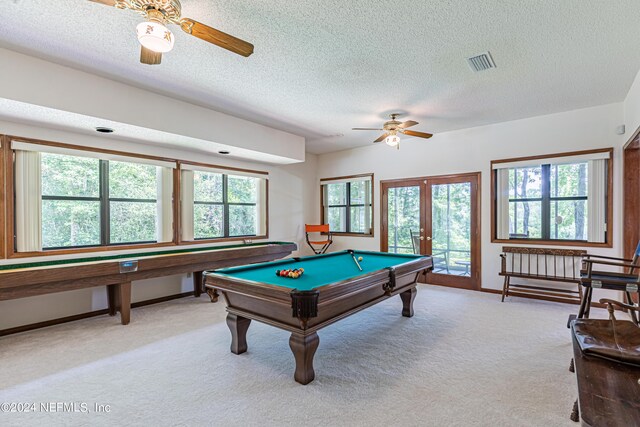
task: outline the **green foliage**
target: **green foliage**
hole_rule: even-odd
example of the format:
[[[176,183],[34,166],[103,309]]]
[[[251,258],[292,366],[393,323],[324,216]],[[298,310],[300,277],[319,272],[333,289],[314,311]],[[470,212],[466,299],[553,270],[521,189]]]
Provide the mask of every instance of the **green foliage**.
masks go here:
[[[371,196],[370,193],[371,189],[369,181],[355,181],[348,183],[341,183],[325,184],[325,190],[328,204],[325,216],[332,232],[368,233],[372,225],[366,221],[367,218],[372,219],[370,203],[364,206]],[[349,224],[347,224],[347,209],[349,209]]]
[[[138,164],[125,162],[109,161],[109,197],[114,198],[137,199],[146,199],[155,200],[157,196],[157,166]]]
[[[228,176],[228,203],[256,203],[258,195],[258,185],[259,181],[257,178],[237,176]]]
[[[222,204],[214,205],[206,205],[196,204],[194,207],[194,237],[197,239],[223,237],[224,235],[224,212]]]
[[[388,237],[389,251],[396,253],[414,253],[411,233],[419,233],[420,227],[420,187],[415,186],[411,187],[402,187],[390,188],[388,194]]]
[[[223,174],[196,171],[194,174],[194,200],[197,202],[212,202],[223,203]]]
[[[96,201],[80,201],[42,200],[42,236],[44,248],[100,245],[100,203]]]
[[[41,174],[42,180],[42,195],[52,196],[99,197],[99,160],[95,159],[46,153],[42,153],[42,170]]]
[[[204,202],[208,204],[196,204],[194,208],[194,237],[198,239],[224,237],[224,176],[220,174],[196,171],[194,175],[194,198],[196,202]],[[251,177],[235,176],[227,176],[227,195],[229,218],[229,236],[256,235],[258,211],[256,204],[258,199],[259,185],[259,179]]]
[[[432,253],[446,252],[450,269],[456,268],[456,261],[470,261],[471,201],[471,187],[469,183],[432,185]]]
[[[42,223],[43,248],[101,245],[100,174],[101,161],[97,159],[42,153],[42,166],[43,219]],[[126,162],[108,161],[109,219],[109,244],[157,241],[157,167],[153,166]],[[215,238],[224,236],[223,175],[215,173],[194,172],[194,198],[196,202],[203,202],[212,204],[195,204],[194,209],[194,233],[196,238]],[[259,179],[250,177],[228,176],[227,181],[227,199],[229,203],[229,236],[256,235],[258,213],[256,204],[258,199]],[[62,200],[66,197],[79,198],[91,198],[92,200]]]
[[[155,202],[148,203],[130,202],[112,202],[110,204],[110,232],[111,236],[110,243],[154,242],[157,240],[156,225],[157,208]]]
[[[588,216],[586,200],[554,200],[554,198],[573,197],[587,197],[588,170],[587,163],[550,165],[549,177],[550,197],[550,214],[549,235],[551,239],[586,240]],[[529,168],[510,169],[510,198],[515,199],[535,198],[539,200],[517,201],[511,201],[509,206],[510,218],[510,233],[516,234],[530,238],[542,238],[543,234],[542,223],[542,167],[533,167]]]

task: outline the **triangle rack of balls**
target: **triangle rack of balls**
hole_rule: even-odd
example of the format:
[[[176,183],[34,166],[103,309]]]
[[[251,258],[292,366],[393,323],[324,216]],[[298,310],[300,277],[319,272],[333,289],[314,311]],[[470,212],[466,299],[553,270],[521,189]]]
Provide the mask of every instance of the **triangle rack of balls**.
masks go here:
[[[276,271],[276,275],[280,277],[286,277],[296,279],[303,275],[304,271],[304,268],[298,268],[300,269],[296,269],[278,270]]]

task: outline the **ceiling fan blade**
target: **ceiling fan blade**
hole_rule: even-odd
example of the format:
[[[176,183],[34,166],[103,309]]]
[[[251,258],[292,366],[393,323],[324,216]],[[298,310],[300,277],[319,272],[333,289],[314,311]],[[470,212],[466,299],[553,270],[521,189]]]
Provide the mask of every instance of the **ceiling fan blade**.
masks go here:
[[[410,120],[409,121],[405,121],[405,122],[398,125],[398,128],[406,129],[406,128],[414,126],[418,124],[418,122]]]
[[[115,6],[116,2],[116,0],[88,0],[97,3],[98,3],[109,6]]]
[[[390,134],[386,133],[382,135],[374,141],[372,142],[377,143],[382,141],[388,136],[390,136],[388,135]]]
[[[247,57],[251,55],[254,50],[254,46],[250,43],[198,22],[188,18],[182,18],[180,22],[181,27],[185,32],[205,41],[226,49],[237,54]]]
[[[146,48],[143,46],[141,46],[140,62],[144,64],[152,65],[156,65],[161,63],[162,53],[159,53]]]
[[[431,138],[433,135],[429,133],[420,132],[416,131],[406,130],[401,130],[401,132],[407,135],[412,136],[424,138]]]
[[[377,128],[352,128],[352,130],[383,130],[385,129]]]

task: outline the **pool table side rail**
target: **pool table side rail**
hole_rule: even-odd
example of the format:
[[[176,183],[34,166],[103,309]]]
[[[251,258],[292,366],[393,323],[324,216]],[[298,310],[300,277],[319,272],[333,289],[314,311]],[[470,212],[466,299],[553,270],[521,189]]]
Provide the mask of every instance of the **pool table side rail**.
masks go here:
[[[275,266],[290,262],[291,258],[287,259],[248,266],[234,267],[227,269],[218,269],[211,271],[206,271],[202,274],[206,277],[205,287],[216,289],[225,289],[239,293],[252,294],[254,290],[263,295],[261,291],[279,293],[289,295],[293,292],[309,292],[296,289],[232,276],[226,273],[220,273],[221,270],[237,272],[251,268],[259,268],[266,265]],[[360,282],[369,282],[374,276],[388,283],[394,275],[405,274],[413,270],[420,271],[430,270],[432,266],[432,261],[430,257],[420,257],[394,267],[390,267],[355,276],[351,276],[347,279],[319,286],[310,290],[320,292],[323,299],[335,297],[347,292],[341,285],[346,283],[357,288]]]
[[[211,271],[210,273],[231,274],[257,268],[269,266],[270,267],[274,267],[279,265],[292,264],[300,261],[311,260],[316,260],[324,258],[346,255],[350,250],[343,250],[340,251],[316,255],[312,255],[303,257],[293,257],[270,262],[255,264],[238,266],[226,268],[222,268]],[[423,258],[425,256],[412,254],[403,254],[385,253],[385,255],[411,260]],[[353,250],[354,253],[368,255],[380,255],[380,252],[357,250]]]

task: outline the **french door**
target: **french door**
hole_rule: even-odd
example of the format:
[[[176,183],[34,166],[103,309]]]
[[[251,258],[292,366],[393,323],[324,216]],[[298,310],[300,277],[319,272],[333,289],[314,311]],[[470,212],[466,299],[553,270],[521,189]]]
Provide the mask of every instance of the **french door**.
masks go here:
[[[480,224],[479,187],[480,173],[474,173],[385,181],[381,181],[381,250],[387,252],[424,254],[433,256],[434,270],[422,279],[428,283],[476,290],[480,290]]]

